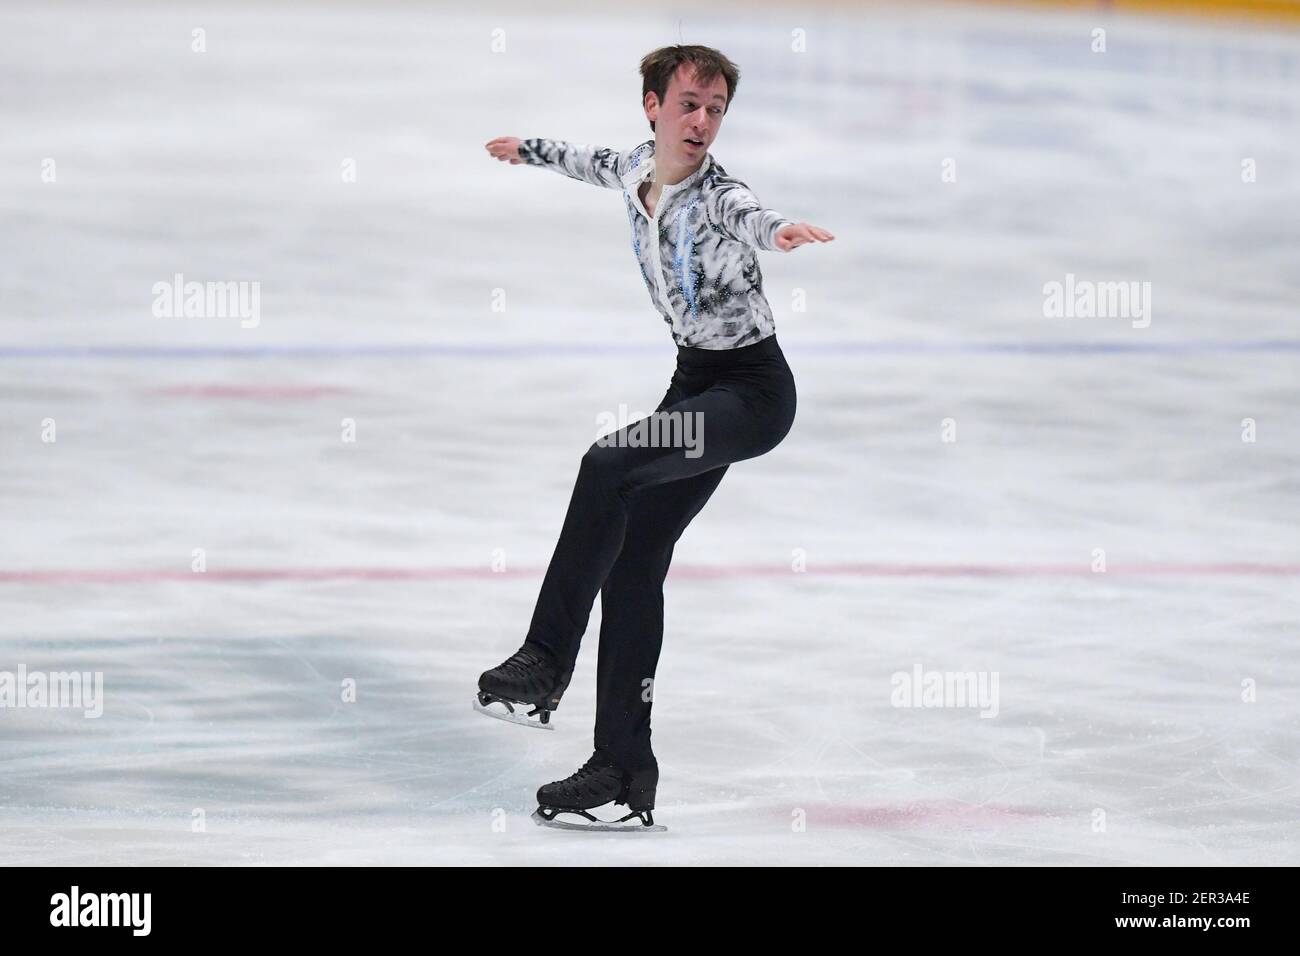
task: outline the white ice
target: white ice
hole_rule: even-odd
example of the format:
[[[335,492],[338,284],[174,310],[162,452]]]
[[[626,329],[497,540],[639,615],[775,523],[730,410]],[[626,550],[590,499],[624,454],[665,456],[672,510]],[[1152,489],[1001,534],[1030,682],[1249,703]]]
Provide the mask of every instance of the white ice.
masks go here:
[[[47,4],[0,11],[0,670],[103,672],[104,715],[92,720],[69,708],[0,708],[0,864],[379,864],[1300,864],[1300,542],[1298,36],[1277,27],[968,7],[700,8],[604,20],[578,10],[489,6],[476,15],[412,4]],[[719,46],[742,66],[742,83],[713,154],[773,209],[833,230],[838,240],[761,260],[801,403],[793,433],[770,455],[736,466],[677,548],[654,719],[662,834],[633,839],[546,831],[529,822],[536,786],[570,773],[589,756],[599,607],[555,733],[537,734],[471,713],[476,677],[520,644],[581,456],[602,412],[652,408],[669,380],[674,350],[637,274],[619,194],[490,161],[481,144],[504,133],[628,147],[647,138],[635,65],[650,48],[682,40]],[[1152,320],[1043,318],[1043,285],[1065,277],[1152,282]],[[174,276],[261,282],[260,320],[154,318],[152,286]],[[891,706],[891,675],[913,669],[998,673],[998,712]]]

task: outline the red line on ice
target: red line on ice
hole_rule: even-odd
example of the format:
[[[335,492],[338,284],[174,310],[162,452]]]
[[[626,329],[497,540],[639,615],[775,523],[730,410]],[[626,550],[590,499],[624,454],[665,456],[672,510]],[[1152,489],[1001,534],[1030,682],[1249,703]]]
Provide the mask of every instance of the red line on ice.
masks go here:
[[[1045,816],[1047,812],[1037,808],[990,804],[968,804],[947,800],[929,800],[902,804],[863,806],[840,805],[820,806],[812,803],[805,809],[810,823],[844,827],[889,828],[952,824],[983,825],[1017,822]]]

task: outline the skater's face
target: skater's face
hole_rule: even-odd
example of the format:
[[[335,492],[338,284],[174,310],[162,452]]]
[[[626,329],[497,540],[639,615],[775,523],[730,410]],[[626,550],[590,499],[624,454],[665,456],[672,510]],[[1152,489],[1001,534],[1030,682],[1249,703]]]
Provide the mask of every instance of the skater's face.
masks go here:
[[[698,82],[692,64],[683,64],[670,79],[662,104],[653,90],[646,94],[645,107],[647,118],[655,123],[656,154],[666,153],[675,165],[694,166],[702,162],[711,145],[718,135],[727,106],[727,83],[720,74],[709,84]]]

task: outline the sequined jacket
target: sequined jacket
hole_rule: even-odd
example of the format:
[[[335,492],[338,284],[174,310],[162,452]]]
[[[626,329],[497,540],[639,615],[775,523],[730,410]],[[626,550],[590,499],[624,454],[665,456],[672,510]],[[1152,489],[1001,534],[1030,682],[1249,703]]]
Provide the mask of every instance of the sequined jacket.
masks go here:
[[[771,309],[764,295],[756,250],[775,250],[776,231],[792,221],[764,208],[744,183],[729,176],[709,153],[697,171],[679,184],[664,185],[652,217],[639,197],[639,186],[655,172],[653,139],[624,152],[542,138],[522,140],[518,152],[525,161],[595,185],[622,190],[631,229],[632,246],[652,302],[670,328],[677,345],[716,350],[731,349],[761,341],[776,332]]]

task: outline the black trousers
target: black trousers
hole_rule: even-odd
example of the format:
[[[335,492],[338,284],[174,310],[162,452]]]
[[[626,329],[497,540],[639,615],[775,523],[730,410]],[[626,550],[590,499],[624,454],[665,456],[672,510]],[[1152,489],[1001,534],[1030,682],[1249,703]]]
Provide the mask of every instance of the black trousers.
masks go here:
[[[654,677],[663,637],[663,585],[677,540],[716,489],[731,463],[759,456],[775,447],[790,430],[795,416],[796,392],[793,377],[774,336],[731,351],[679,347],[677,365],[669,388],[655,413],[593,444],[583,457],[562,530],[540,591],[526,641],[547,649],[567,670],[573,667],[597,592],[602,596],[602,621],[599,648],[595,745],[629,772],[656,766],[650,744],[650,717]]]

